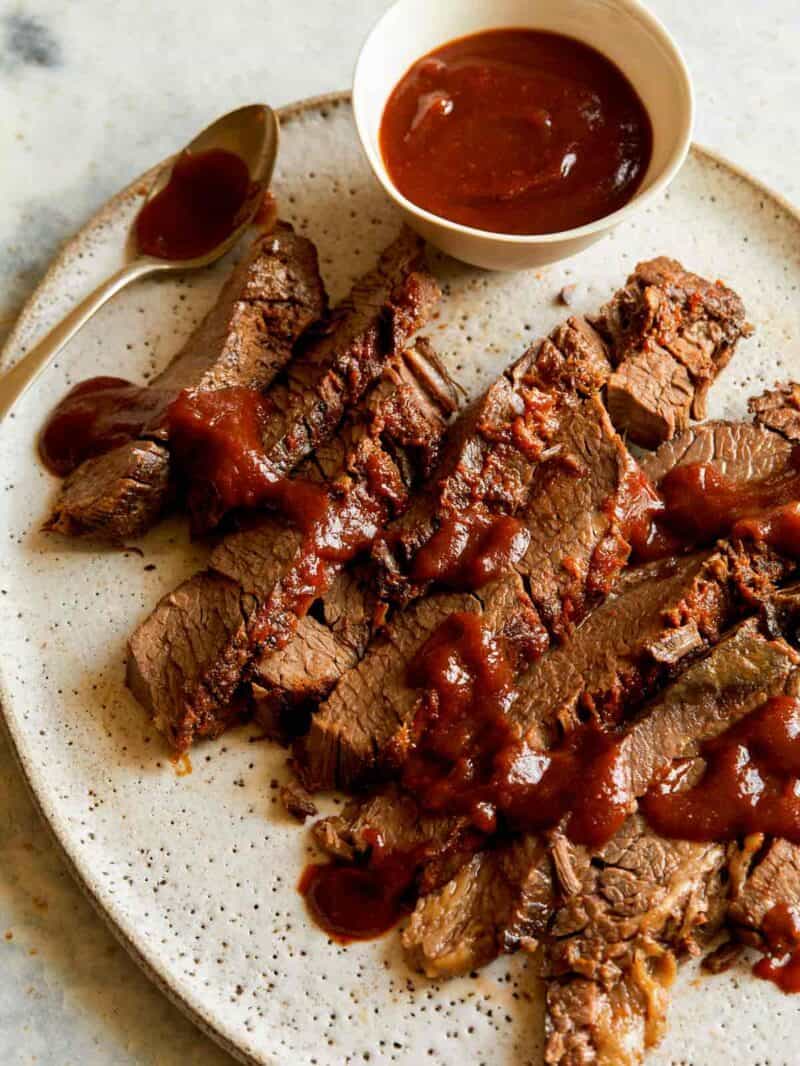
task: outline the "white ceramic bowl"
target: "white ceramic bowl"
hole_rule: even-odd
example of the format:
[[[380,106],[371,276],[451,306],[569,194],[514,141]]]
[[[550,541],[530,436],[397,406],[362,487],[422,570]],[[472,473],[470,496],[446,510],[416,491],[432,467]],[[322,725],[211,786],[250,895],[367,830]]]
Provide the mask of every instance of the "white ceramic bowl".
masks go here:
[[[410,226],[442,251],[471,264],[489,269],[512,270],[535,267],[569,257],[593,243],[664,190],[680,168],[691,144],[694,106],[690,77],[681,53],[665,28],[638,0],[398,0],[375,25],[361,51],[354,76],[353,105],[359,137],[370,164],[389,196],[397,203]],[[379,129],[386,101],[396,84],[417,59],[453,39],[488,29],[506,27],[534,28],[568,35],[594,47],[616,64],[633,84],[651,117],[654,137],[652,161],[635,197],[621,209],[594,222],[568,231],[538,235],[512,235],[483,231],[442,218],[414,204],[399,192],[388,175],[379,147]]]

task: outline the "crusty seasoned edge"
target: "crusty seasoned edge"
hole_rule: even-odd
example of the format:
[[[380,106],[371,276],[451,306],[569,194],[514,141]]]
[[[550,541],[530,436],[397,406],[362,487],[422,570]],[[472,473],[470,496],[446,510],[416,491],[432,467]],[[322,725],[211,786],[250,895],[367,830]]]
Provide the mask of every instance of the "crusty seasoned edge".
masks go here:
[[[296,234],[288,224],[281,223],[272,235],[259,234],[225,283],[217,301],[166,368],[149,385],[173,395],[184,388],[215,389],[233,385],[261,388],[268,386],[290,358],[297,338],[326,310],[327,298],[319,272],[316,249],[310,241]],[[117,541],[139,536],[158,521],[174,494],[170,455],[163,426],[82,464],[64,480],[52,514],[44,528],[48,531],[74,536],[85,534]]]
[[[751,398],[748,402],[748,408],[757,422],[767,428],[778,432],[788,440],[794,443],[800,442],[800,384],[793,382],[776,383],[774,390],[768,390],[759,397]]]
[[[210,664],[219,663],[228,648],[246,647],[248,625],[257,607],[266,604],[304,556],[303,535],[274,518],[262,518],[256,528],[230,534],[213,550],[208,571],[201,572],[163,599],[151,616],[136,630],[129,644],[128,680],[133,692],[154,717],[157,725],[179,751],[184,749],[195,736],[216,736],[229,724],[237,709],[232,699],[241,675],[233,677],[228,695],[203,711],[192,702]],[[369,460],[378,457],[395,471],[398,483],[408,491],[434,460],[447,416],[438,398],[428,396],[402,352],[390,358],[382,376],[361,404],[354,406],[338,437],[311,459],[300,472],[313,480],[336,482],[340,494],[368,491]],[[279,713],[282,706],[319,696],[365,646],[371,626],[368,590],[351,577],[336,577],[332,567],[333,584],[320,589],[322,618],[305,619],[300,637],[317,644],[298,645],[281,664],[261,656],[253,675],[264,717]],[[338,662],[326,661],[334,676],[319,676],[302,692],[303,677],[296,678],[301,688],[290,691],[292,659],[308,668],[314,655],[334,651]],[[285,618],[287,641],[292,637],[299,618]],[[209,626],[209,617],[220,623]]]
[[[638,264],[626,283],[591,322],[607,342],[616,366],[607,385],[607,403],[613,422],[632,442],[651,449],[687,427],[691,418],[704,419],[707,391],[720,371],[727,365],[740,339],[753,331],[745,321],[745,309],[739,296],[719,282],[713,283],[687,271],[677,261],[662,257]]]

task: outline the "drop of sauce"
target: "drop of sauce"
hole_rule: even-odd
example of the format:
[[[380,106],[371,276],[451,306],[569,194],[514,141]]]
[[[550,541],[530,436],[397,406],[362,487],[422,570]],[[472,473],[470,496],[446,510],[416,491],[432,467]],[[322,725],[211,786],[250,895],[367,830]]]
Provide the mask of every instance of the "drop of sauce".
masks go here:
[[[176,161],[167,185],[143,206],[135,223],[135,234],[139,250],[145,254],[164,259],[186,260],[205,255],[229,237],[248,216],[257,187],[251,182],[247,164],[237,155],[222,148],[194,153],[184,150]]]
[[[96,377],[78,384],[62,399],[50,414],[39,436],[39,454],[47,469],[60,476],[65,476],[87,459],[104,453],[139,436],[145,426],[154,422],[165,408],[167,400],[163,392],[156,389],[137,386],[123,379],[112,377]]]
[[[529,534],[521,522],[510,516],[489,514],[472,508],[463,514],[455,514],[445,519],[430,539],[415,556],[411,572],[414,581],[433,581],[451,588],[466,590],[478,589],[496,579],[523,556],[529,544]]]
[[[578,227],[616,211],[633,197],[646,174],[652,154],[652,126],[644,105],[623,73],[601,53],[570,37],[541,31],[516,28],[487,31],[452,41],[417,61],[395,87],[386,105],[380,129],[380,147],[392,182],[408,199],[435,214],[478,229],[515,234],[548,233]]]
[[[762,930],[766,943],[765,956],[754,965],[753,972],[757,977],[771,981],[785,993],[800,993],[800,911],[798,907],[782,902],[773,906],[765,916],[762,925]]]
[[[416,862],[406,862],[401,854],[384,861],[374,861],[368,865],[337,863],[309,864],[303,873],[298,888],[315,923],[333,939],[342,944],[379,937],[392,928],[408,911],[408,894],[416,869]]]

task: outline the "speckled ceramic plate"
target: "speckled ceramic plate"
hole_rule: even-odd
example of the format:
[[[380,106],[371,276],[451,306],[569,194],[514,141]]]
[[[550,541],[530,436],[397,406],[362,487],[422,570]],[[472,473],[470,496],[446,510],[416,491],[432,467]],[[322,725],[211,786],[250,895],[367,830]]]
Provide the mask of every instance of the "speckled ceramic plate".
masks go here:
[[[72,869],[111,926],[153,979],[205,1029],[244,1062],[341,1066],[347,1062],[533,1065],[541,1061],[541,997],[532,972],[521,957],[499,961],[475,977],[435,985],[407,971],[394,934],[371,944],[338,947],[308,923],[295,884],[309,853],[308,833],[286,817],[276,801],[277,784],[286,778],[285,753],[242,728],[192,753],[192,775],[178,777],[157,734],[123,685],[124,640],[162,594],[203,564],[206,549],[189,543],[183,521],[167,521],[128,552],[44,536],[39,530],[57,485],[37,462],[33,443],[44,414],[72,382],[99,372],[143,379],[165,363],[213,299],[228,265],[183,279],[143,282],[118,297],[82,332],[0,429],[0,625],[3,710],[24,774]],[[555,297],[566,283],[575,283],[575,310],[591,311],[621,284],[636,260],[665,251],[706,275],[721,275],[742,294],[757,330],[712,392],[712,415],[740,416],[747,396],[777,378],[800,373],[800,221],[794,210],[748,177],[696,148],[666,198],[580,257],[540,273],[490,276],[432,256],[446,295],[431,333],[451,369],[470,390],[477,389],[566,313]],[[338,299],[395,233],[398,221],[360,156],[346,98],[339,96],[286,109],[276,187],[284,214],[317,242],[330,294]],[[796,1064],[800,1002],[753,978],[744,966],[722,977],[702,979],[688,966],[675,987],[669,1035],[650,1061],[660,1065]],[[143,179],[111,201],[65,248],[24,311],[2,357],[7,365],[119,262],[125,232],[148,183]]]

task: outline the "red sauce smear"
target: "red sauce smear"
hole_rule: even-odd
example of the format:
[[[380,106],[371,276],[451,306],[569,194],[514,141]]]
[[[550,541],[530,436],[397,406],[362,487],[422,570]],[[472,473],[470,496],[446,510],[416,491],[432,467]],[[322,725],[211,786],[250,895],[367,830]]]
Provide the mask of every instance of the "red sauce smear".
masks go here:
[[[273,410],[272,402],[261,391],[241,386],[231,386],[217,390],[184,390],[171,405],[168,412],[169,433],[173,455],[190,482],[196,480],[213,489],[214,505],[222,513],[237,508],[254,508],[267,502],[280,490],[281,477],[267,462],[263,446],[263,429]]]
[[[415,715],[409,754],[402,770],[402,785],[415,795],[423,808],[432,812],[465,814],[480,832],[494,832],[501,818],[506,827],[530,832],[552,827],[565,820],[566,831],[574,841],[595,846],[608,840],[623,822],[630,808],[630,796],[621,762],[618,738],[589,725],[575,730],[561,747],[552,751],[539,751],[523,741],[507,715],[515,695],[513,671],[501,645],[478,615],[457,613],[450,616],[419,650],[409,669],[410,683],[425,690]]]
[[[463,514],[456,514],[445,519],[430,539],[415,556],[410,574],[414,581],[426,582],[431,581],[453,588],[468,590],[477,589],[496,579],[523,556],[528,546],[529,534],[521,522],[511,516],[490,514],[473,508]]]
[[[112,377],[96,377],[78,384],[61,400],[48,417],[39,437],[39,454],[47,469],[60,476],[66,476],[85,460],[106,452],[139,436],[143,428],[163,412],[166,402],[165,394],[158,389],[137,386],[123,379]]]
[[[308,910],[314,922],[332,938],[342,944],[376,938],[391,929],[412,908],[414,896],[414,881],[420,857],[415,849],[412,853],[387,851],[379,834],[375,834],[368,861],[357,863],[332,862],[308,865],[301,876],[298,889],[305,899]]]
[[[785,993],[800,993],[800,908],[782,902],[774,905],[765,915],[762,925],[762,930],[766,943],[766,955],[753,966],[753,973],[760,978],[772,981]]]
[[[633,197],[645,176],[652,154],[652,128],[648,114],[630,82],[608,58],[578,40],[548,32],[516,28],[488,31],[452,41],[418,60],[395,87],[384,110],[379,141],[389,175],[402,195],[435,214],[478,229],[515,234],[549,233],[578,227],[617,211]]]
[[[138,248],[142,253],[164,259],[187,260],[205,255],[227,239],[249,216],[258,188],[251,181],[247,164],[237,155],[222,148],[195,153],[185,150],[175,162],[168,184],[144,205],[136,220],[135,231]]]
[[[219,517],[233,509],[271,507],[280,511],[304,536],[301,552],[265,605],[250,620],[248,635],[252,647],[280,648],[294,632],[294,623],[325,590],[336,571],[370,546],[381,529],[404,501],[408,492],[394,463],[384,451],[371,452],[360,475],[331,484],[281,476],[263,453],[263,430],[273,402],[255,389],[232,387],[211,392],[184,391],[169,408],[168,416],[171,450],[187,481],[204,493],[200,508]]]
[[[753,833],[763,833],[800,843],[800,699],[784,696],[772,698],[721,735],[703,745],[702,754],[706,764],[702,779],[690,788],[683,788],[686,772],[694,764],[689,760],[680,761],[642,798],[641,807],[650,824],[663,836],[700,841],[725,840]]]
[[[634,546],[639,559],[655,558],[673,553],[677,548],[712,542],[723,535],[753,540],[792,557],[800,555],[800,446],[795,446],[786,469],[768,478],[739,481],[727,477],[713,463],[689,463],[674,468],[666,474],[651,502],[644,504]]]

